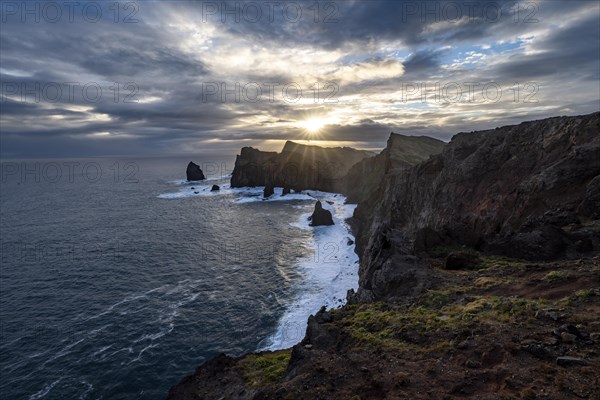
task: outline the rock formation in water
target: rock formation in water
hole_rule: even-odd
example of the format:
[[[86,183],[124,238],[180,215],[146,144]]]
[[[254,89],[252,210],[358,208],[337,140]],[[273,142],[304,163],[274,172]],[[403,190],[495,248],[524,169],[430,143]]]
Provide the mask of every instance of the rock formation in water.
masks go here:
[[[204,180],[206,179],[199,165],[195,164],[194,162],[190,162],[187,167],[186,172],[188,182],[189,181],[195,181]]]
[[[274,188],[271,184],[267,183],[263,191],[263,197],[266,198],[267,198],[273,195],[274,193]]]
[[[330,312],[324,308],[309,318],[305,338],[291,349],[250,354],[235,358],[222,355],[208,362],[171,389],[169,400],[236,398],[240,399],[437,398],[532,398],[543,391],[548,399],[593,398],[598,392],[600,329],[597,314],[600,304],[598,281],[600,270],[600,112],[584,116],[550,118],[486,131],[457,134],[442,152],[414,166],[391,168],[362,165],[357,171],[383,171],[382,182],[369,193],[353,193],[361,200],[352,219],[360,261],[359,290],[348,294],[349,305]],[[387,153],[395,145],[388,140]]]
[[[300,144],[289,141],[284,145],[281,153],[265,152],[249,147],[242,148],[241,153],[237,156],[231,182],[231,187],[264,186],[268,183],[275,187],[287,187],[296,191],[308,189],[338,192],[342,190],[343,179],[352,166],[365,158],[375,156],[370,152],[358,150],[346,147],[328,148]]]
[[[332,215],[330,211],[323,208],[321,202],[317,201],[312,215],[309,217],[311,222],[310,221],[310,226],[321,226],[334,225]]]
[[[220,186],[216,185],[212,185],[211,191],[218,191],[220,190]]]

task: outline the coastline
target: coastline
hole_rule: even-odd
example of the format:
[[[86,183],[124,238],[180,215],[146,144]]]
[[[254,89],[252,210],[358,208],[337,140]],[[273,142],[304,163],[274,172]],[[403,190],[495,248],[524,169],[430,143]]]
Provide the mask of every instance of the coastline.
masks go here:
[[[227,180],[228,176],[195,182],[180,180],[172,182],[182,187],[179,192],[164,193],[157,196],[163,199],[177,199],[193,197],[204,197],[233,196],[232,204],[245,204],[259,202],[300,202],[293,206],[294,212],[299,211],[296,221],[289,224],[291,229],[299,229],[312,232],[311,241],[305,244],[305,255],[296,262],[297,270],[305,277],[299,288],[299,293],[286,307],[284,314],[280,317],[276,327],[271,335],[264,338],[254,351],[272,351],[290,348],[300,342],[305,336],[309,316],[316,314],[323,305],[328,309],[343,307],[346,303],[346,294],[349,289],[358,290],[358,279],[359,259],[355,249],[355,237],[348,222],[358,204],[346,204],[347,197],[342,194],[313,190],[307,190],[282,196],[283,188],[279,187],[274,188],[274,194],[268,198],[263,198],[264,186],[231,188],[229,183],[222,183],[219,191],[211,193],[210,189],[213,183]],[[331,226],[310,227],[308,218],[311,214],[316,200],[321,200],[324,209],[330,210],[335,224]]]
[[[305,230],[312,230],[313,234],[312,241],[308,246],[313,249],[313,254],[304,257],[300,260],[298,265],[305,275],[305,281],[302,286],[301,294],[288,306],[284,315],[280,318],[276,332],[266,340],[266,344],[260,347],[258,351],[270,350],[271,351],[289,348],[300,342],[304,338],[308,323],[309,316],[316,314],[323,305],[328,309],[341,307],[346,304],[346,294],[349,289],[358,289],[358,272],[359,260],[355,250],[355,239],[347,220],[351,217],[356,205],[352,204],[345,204],[346,197],[340,194],[317,191],[304,191],[315,200],[321,200],[324,208],[332,213],[335,225],[331,226],[311,227],[308,220],[309,212],[303,212],[296,223],[291,223],[292,227]],[[310,208],[314,207],[311,202]]]

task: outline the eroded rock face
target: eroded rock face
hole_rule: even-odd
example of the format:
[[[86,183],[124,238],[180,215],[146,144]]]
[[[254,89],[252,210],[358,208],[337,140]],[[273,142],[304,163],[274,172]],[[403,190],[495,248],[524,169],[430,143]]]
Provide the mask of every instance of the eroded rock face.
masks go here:
[[[383,183],[367,200],[359,204],[355,212],[353,224],[356,233],[357,250],[362,257],[361,261],[358,298],[361,290],[381,294],[380,299],[390,295],[384,288],[388,278],[375,278],[390,259],[402,255],[426,253],[437,245],[464,245],[479,251],[532,260],[544,260],[577,255],[577,248],[589,250],[590,241],[596,250],[600,245],[599,203],[600,147],[600,112],[584,116],[552,118],[484,131],[457,134],[441,153],[416,166],[387,174]],[[405,263],[397,263],[390,277],[407,267]]]
[[[274,193],[274,189],[272,185],[268,184],[267,184],[264,189],[263,192],[263,197],[266,198],[267,198],[273,195]]]
[[[321,202],[317,200],[314,211],[310,218],[310,226],[315,226],[334,225],[332,215],[330,211],[324,209]]]
[[[190,162],[187,167],[186,172],[187,180],[190,181],[195,181],[204,180],[206,179],[199,165],[195,164],[194,162]]]
[[[392,133],[388,139],[386,148],[378,155],[365,159],[354,165],[343,179],[342,191],[347,197],[349,203],[358,203],[366,200],[371,194],[375,192],[386,174],[400,171],[406,169],[426,160],[432,155],[440,154],[447,143],[427,136],[408,136]]]
[[[281,153],[265,152],[246,146],[237,157],[231,180],[231,187],[258,186],[264,186],[268,183],[275,187],[289,188],[298,191],[309,189],[333,192],[340,192],[343,178],[353,165],[365,158],[373,156],[373,153],[354,149],[346,147],[326,148],[304,145],[288,141],[284,146]]]

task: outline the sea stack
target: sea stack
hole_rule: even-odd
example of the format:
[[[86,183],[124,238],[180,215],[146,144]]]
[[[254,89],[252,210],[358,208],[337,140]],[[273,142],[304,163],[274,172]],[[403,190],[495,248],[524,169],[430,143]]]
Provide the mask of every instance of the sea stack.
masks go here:
[[[265,186],[263,193],[263,197],[266,198],[267,198],[274,194],[274,188],[273,186],[268,184],[268,185]]]
[[[334,225],[331,212],[330,211],[323,209],[321,202],[317,200],[314,211],[310,219],[311,221],[310,226]]]
[[[220,189],[221,188],[217,185],[213,185],[211,189],[211,192],[215,191],[219,191]]]
[[[188,182],[189,181],[195,181],[204,180],[206,179],[199,165],[195,164],[194,162],[190,162],[187,167],[186,172]]]

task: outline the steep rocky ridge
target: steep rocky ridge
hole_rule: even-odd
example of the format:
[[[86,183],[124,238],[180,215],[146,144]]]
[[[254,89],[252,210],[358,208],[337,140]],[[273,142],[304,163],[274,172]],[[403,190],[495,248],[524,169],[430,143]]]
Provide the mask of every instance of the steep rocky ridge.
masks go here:
[[[231,187],[258,186],[269,186],[289,188],[297,190],[313,189],[339,193],[343,178],[353,165],[366,158],[374,156],[371,152],[344,147],[326,148],[287,141],[280,153],[272,152],[265,152],[246,146],[237,157],[231,179]]]
[[[576,248],[584,241],[598,249],[600,231],[597,220],[600,207],[598,200],[598,184],[600,172],[600,112],[585,116],[552,118],[484,131],[457,134],[442,153],[410,169],[388,173],[385,181],[368,200],[358,205],[354,216],[357,233],[357,250],[361,256],[360,289],[356,300],[365,301],[403,293],[397,286],[413,291],[421,289],[427,282],[423,275],[426,271],[415,256],[441,246],[465,245],[479,251],[532,260],[549,259],[577,254]]]
[[[447,143],[427,136],[408,136],[392,133],[388,139],[386,148],[380,153],[374,157],[362,160],[352,167],[344,178],[341,190],[347,197],[349,203],[358,203],[366,200],[371,194],[375,192],[383,180],[385,175],[389,173],[396,173],[426,160],[432,155],[439,154]]]

